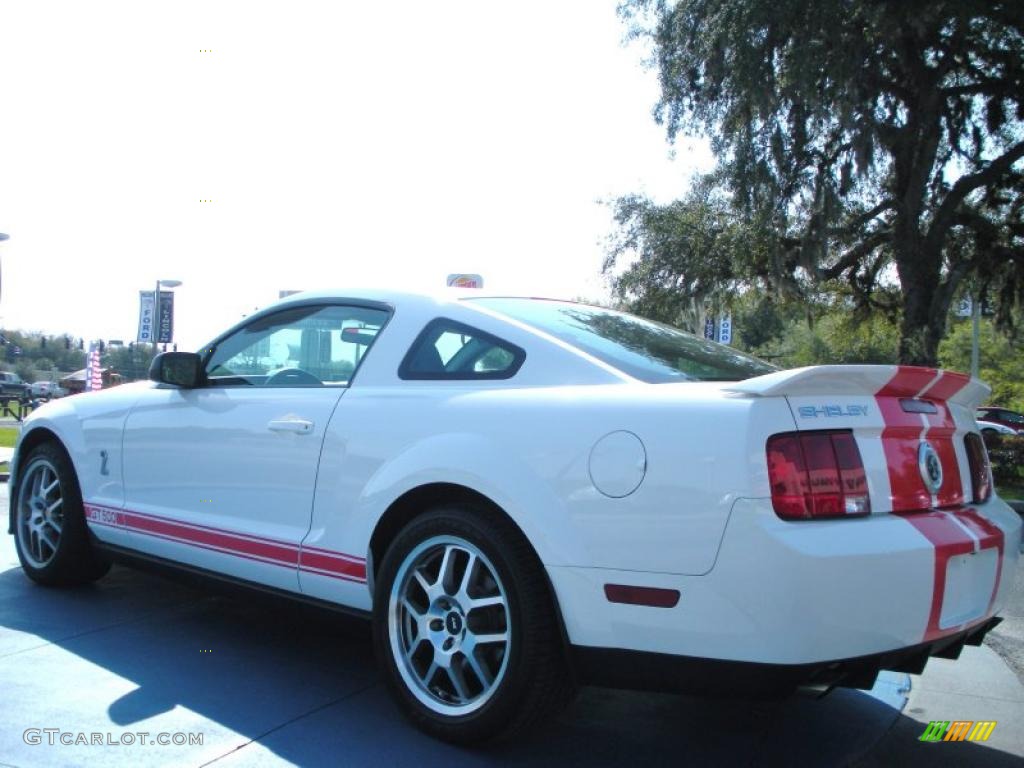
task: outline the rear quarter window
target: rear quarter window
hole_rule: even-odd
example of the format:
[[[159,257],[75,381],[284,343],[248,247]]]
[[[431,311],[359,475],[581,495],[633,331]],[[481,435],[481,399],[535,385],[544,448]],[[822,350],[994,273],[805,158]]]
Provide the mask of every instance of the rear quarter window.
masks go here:
[[[399,377],[406,380],[473,380],[508,379],[515,375],[525,359],[525,351],[516,345],[476,328],[445,318],[438,318],[430,322],[414,341],[399,368]]]

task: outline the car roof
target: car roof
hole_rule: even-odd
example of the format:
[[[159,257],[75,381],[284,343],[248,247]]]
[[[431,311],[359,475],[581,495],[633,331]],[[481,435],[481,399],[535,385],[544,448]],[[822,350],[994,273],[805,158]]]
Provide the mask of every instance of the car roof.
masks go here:
[[[512,296],[507,293],[486,293],[477,289],[455,288],[442,288],[432,291],[418,291],[372,287],[347,287],[341,288],[301,291],[276,301],[245,317],[213,338],[205,347],[214,346],[229,335],[260,317],[271,314],[287,307],[321,302],[352,301],[399,309],[412,314],[432,317],[447,309],[454,319],[467,320],[470,313],[485,311],[481,308],[472,308],[473,303],[465,300],[484,298],[510,298],[545,301],[556,301],[580,304],[565,299],[530,296]]]
[[[391,304],[430,306],[441,304],[456,304],[464,300],[488,298],[519,299],[546,301],[555,301],[580,304],[581,302],[556,297],[515,295],[505,292],[485,292],[478,289],[456,288],[441,288],[431,291],[419,291],[366,287],[342,288],[304,291],[289,295],[265,308],[280,307],[291,303],[320,300],[329,300],[350,299]]]

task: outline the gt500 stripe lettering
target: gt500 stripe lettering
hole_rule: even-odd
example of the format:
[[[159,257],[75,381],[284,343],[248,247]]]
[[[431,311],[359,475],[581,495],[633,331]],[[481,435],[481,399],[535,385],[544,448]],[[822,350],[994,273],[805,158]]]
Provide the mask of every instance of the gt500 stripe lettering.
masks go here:
[[[317,548],[308,548],[286,542],[223,530],[208,526],[181,522],[164,517],[86,503],[85,515],[89,523],[128,530],[132,532],[211,550],[231,555],[345,580],[366,582],[366,560],[350,555]]]

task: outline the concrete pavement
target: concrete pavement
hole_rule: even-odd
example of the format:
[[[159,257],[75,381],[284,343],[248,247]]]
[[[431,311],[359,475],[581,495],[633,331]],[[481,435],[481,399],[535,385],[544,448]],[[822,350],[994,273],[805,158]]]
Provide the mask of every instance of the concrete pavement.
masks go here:
[[[0,467],[0,483],[4,483],[8,482],[10,474],[9,471],[9,463],[13,456],[14,449],[11,447],[0,446],[0,464],[7,464],[7,466]]]
[[[52,590],[34,586],[20,573],[11,537],[0,537],[0,763],[19,767],[81,765],[183,766],[392,765],[402,761],[424,766],[484,766],[502,764],[616,766],[702,764],[891,766],[926,757],[931,765],[1019,765],[1024,751],[1024,685],[990,648],[967,648],[959,662],[933,660],[923,676],[887,675],[874,694],[840,689],[820,700],[804,695],[779,702],[727,701],[585,688],[575,705],[545,732],[528,740],[485,750],[459,749],[430,740],[407,726],[386,696],[374,666],[367,625],[264,596],[233,596],[117,567],[97,585],[71,590]],[[983,744],[923,744],[917,740],[930,719],[998,720],[990,741]],[[121,742],[130,734],[134,744],[73,745],[47,744],[45,728]],[[202,734],[203,743],[183,746],[149,744],[160,733]],[[39,729],[41,744],[26,743],[26,729]],[[906,706],[900,686],[913,683]],[[6,508],[6,486],[0,486],[0,503]]]

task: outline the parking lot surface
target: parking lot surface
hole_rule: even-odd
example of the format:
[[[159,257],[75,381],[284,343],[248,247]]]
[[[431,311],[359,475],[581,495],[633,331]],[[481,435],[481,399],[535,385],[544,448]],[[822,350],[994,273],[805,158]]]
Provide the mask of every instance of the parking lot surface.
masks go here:
[[[394,765],[400,762],[423,766],[550,765],[892,765],[927,759],[930,765],[1019,765],[1024,751],[1024,685],[991,648],[968,648],[959,662],[933,660],[922,677],[886,674],[872,694],[840,689],[819,700],[806,694],[775,702],[720,700],[585,688],[574,705],[547,730],[519,742],[478,750],[461,749],[433,741],[410,728],[391,704],[375,670],[365,623],[259,595],[239,595],[117,567],[97,585],[70,590],[49,590],[29,583],[18,566],[12,537],[0,536],[0,764],[19,767],[88,765],[175,766]],[[997,720],[998,726],[985,744],[923,744],[917,739],[931,719]],[[153,741],[196,738],[203,743],[160,745]],[[0,504],[7,508],[6,486],[0,484]],[[913,681],[906,707],[906,684]]]

